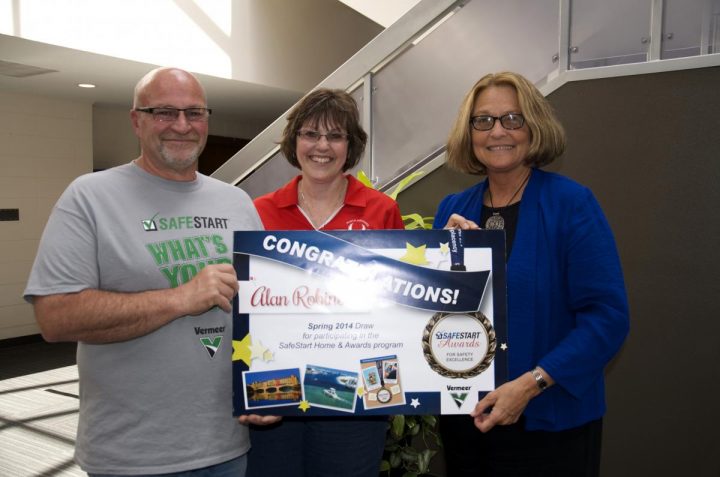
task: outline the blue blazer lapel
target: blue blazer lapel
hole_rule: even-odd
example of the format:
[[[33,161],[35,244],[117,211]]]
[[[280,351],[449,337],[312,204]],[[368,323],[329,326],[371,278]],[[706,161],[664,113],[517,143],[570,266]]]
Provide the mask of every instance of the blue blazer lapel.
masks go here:
[[[543,179],[541,170],[533,169],[531,177],[522,196],[516,232],[511,255],[507,267],[508,290],[512,290],[508,304],[509,328],[509,346],[524,359],[510,361],[515,364],[516,369],[509,369],[511,379],[526,371],[536,364],[533,360],[538,358],[530,356],[533,347],[532,337],[535,336],[536,290],[539,284],[537,271],[538,257],[537,257],[540,221],[540,192]]]
[[[475,221],[482,229],[483,225],[480,222],[482,211],[484,193],[487,187],[488,183],[487,179],[486,179],[473,188],[476,189],[477,193],[473,193],[467,202],[465,209],[467,212],[466,218]]]

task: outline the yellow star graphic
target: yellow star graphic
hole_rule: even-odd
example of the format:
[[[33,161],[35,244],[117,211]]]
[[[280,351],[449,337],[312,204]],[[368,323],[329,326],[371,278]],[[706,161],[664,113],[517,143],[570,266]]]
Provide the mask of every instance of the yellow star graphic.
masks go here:
[[[441,255],[445,255],[449,253],[449,242],[447,243],[439,243],[439,247]]]
[[[262,358],[264,362],[269,362],[274,360],[274,353],[268,349],[264,352],[264,353]]]
[[[262,343],[258,340],[256,344],[253,339],[253,343],[249,347],[251,354],[251,359],[262,358],[265,352],[268,351],[268,348],[262,345]]]
[[[362,386],[358,386],[356,391],[358,396],[362,397],[365,393],[364,387]]]
[[[426,245],[422,245],[418,247],[415,247],[408,243],[406,243],[406,253],[399,260],[409,264],[418,265],[424,265],[429,263],[425,257]]]
[[[307,411],[311,406],[309,402],[305,400],[301,401],[298,407],[300,409],[304,412],[308,412]]]
[[[233,351],[232,356],[232,361],[236,361],[243,360],[248,367],[251,365],[251,353],[250,349],[251,337],[249,333],[240,341],[234,340],[232,342]]]

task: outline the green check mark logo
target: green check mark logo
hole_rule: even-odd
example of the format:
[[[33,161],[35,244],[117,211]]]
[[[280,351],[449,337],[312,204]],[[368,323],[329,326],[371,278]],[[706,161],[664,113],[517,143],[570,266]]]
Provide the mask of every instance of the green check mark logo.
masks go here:
[[[143,220],[142,221],[142,225],[144,230],[147,231],[157,231],[157,225],[156,225],[154,220],[156,216],[160,213],[156,213],[151,219]]]

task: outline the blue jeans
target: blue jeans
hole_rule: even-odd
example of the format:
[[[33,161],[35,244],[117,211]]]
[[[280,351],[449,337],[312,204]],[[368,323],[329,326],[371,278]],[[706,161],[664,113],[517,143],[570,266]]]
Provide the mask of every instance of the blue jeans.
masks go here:
[[[173,473],[155,474],[148,474],[134,475],[131,477],[244,477],[247,464],[247,454],[226,462],[198,469]],[[129,477],[113,474],[88,474],[89,477]]]

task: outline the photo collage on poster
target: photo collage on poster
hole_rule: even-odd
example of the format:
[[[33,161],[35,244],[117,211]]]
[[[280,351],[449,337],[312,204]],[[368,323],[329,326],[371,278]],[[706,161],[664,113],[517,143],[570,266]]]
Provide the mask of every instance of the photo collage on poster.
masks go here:
[[[247,410],[285,406],[297,406],[304,402],[311,406],[349,413],[355,413],[357,398],[361,397],[365,410],[405,404],[405,397],[401,385],[399,363],[396,355],[390,355],[360,360],[360,372],[309,364],[305,366],[304,373],[298,368],[294,368],[255,372],[247,371],[243,373],[245,396],[245,406]]]

